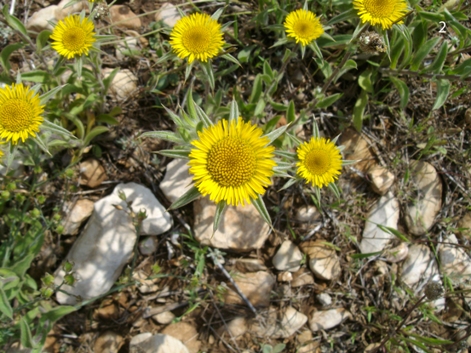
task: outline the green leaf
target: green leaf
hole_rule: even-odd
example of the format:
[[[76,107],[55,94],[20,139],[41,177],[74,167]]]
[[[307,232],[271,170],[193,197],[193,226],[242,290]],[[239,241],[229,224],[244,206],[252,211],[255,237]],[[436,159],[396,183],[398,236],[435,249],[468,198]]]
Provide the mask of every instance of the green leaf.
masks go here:
[[[285,124],[287,125],[282,126],[266,135],[264,136],[267,137],[269,139],[269,143],[271,143],[284,133],[289,126],[289,124]]]
[[[196,108],[197,115],[200,121],[202,121],[204,126],[207,127],[211,126],[212,124],[212,122],[210,118],[209,117],[200,106],[196,105],[195,106],[195,110]]]
[[[53,323],[57,321],[63,317],[77,310],[77,308],[73,306],[62,305],[58,307],[56,307],[46,312],[41,314],[40,322],[40,326],[46,322],[47,321],[52,324]]]
[[[286,111],[286,114],[287,122],[290,123],[296,120],[295,111],[295,105],[293,100],[292,99],[289,103],[288,107]]]
[[[253,200],[253,203],[255,207],[259,213],[266,223],[272,226],[271,219],[269,214],[267,210],[264,202],[261,196],[259,194],[257,198]]]
[[[43,122],[43,128],[46,130],[52,131],[59,134],[66,136],[70,138],[75,138],[75,136],[68,130],[45,119]]]
[[[270,66],[270,65],[266,59],[263,64],[263,74],[266,75],[267,75],[273,80],[275,77],[274,73]]]
[[[15,272],[18,276],[22,278],[30,267],[31,263],[34,259],[36,255],[37,254],[30,254],[25,256],[19,260],[12,266],[11,265],[11,270]]]
[[[31,140],[41,149],[41,150],[47,154],[47,155],[52,156],[48,149],[46,144],[45,143],[38,134],[36,137]]]
[[[164,106],[164,108],[169,115],[173,122],[179,127],[183,127],[184,125],[183,120],[176,114]]]
[[[44,30],[42,31],[41,31],[36,39],[37,50],[40,51],[46,46],[50,36],[53,33],[49,30]]]
[[[104,126],[95,126],[85,137],[83,142],[84,146],[88,146],[93,139],[99,135],[105,133],[109,131],[109,128]]]
[[[440,48],[440,49],[438,53],[433,62],[426,70],[437,74],[441,72],[444,64],[445,63],[448,52],[448,43],[444,42]]]
[[[168,157],[172,158],[189,159],[189,155],[191,151],[188,149],[173,149],[169,150],[161,150],[157,152],[159,154]]]
[[[454,69],[449,71],[448,74],[461,76],[461,78],[465,78],[470,75],[471,75],[471,59],[467,59],[460,64]]]
[[[237,121],[240,115],[238,107],[238,105],[235,99],[234,98],[231,102],[230,106],[229,117],[229,122],[233,121]]]
[[[211,90],[214,90],[215,84],[214,72],[210,61],[206,62],[200,62],[202,68],[204,72],[210,86]]]
[[[237,57],[240,63],[245,63],[249,62],[249,60],[252,50],[256,48],[258,46],[256,45],[250,45],[250,46],[243,48],[240,50]]]
[[[193,98],[192,91],[191,87],[190,87],[187,94],[187,105],[189,117],[190,117],[192,121],[196,123],[199,120],[197,115]]]
[[[350,59],[346,61],[344,65],[339,71],[335,78],[334,83],[342,76],[347,72],[352,69],[357,69],[357,65],[355,60]]]
[[[444,20],[444,14],[442,13],[434,13],[422,11],[418,11],[418,16],[423,19],[430,21],[432,23],[439,23],[439,22]]]
[[[309,46],[313,51],[318,58],[323,58],[323,55],[316,41],[312,41],[309,45]]]
[[[391,81],[394,85],[398,91],[401,98],[400,104],[400,108],[403,109],[406,107],[408,102],[410,93],[407,84],[403,81],[395,77],[391,76],[392,77],[389,77]]]
[[[249,98],[249,103],[254,103],[258,102],[261,96],[262,92],[263,84],[262,80],[262,76],[259,74],[255,77],[251,94]]]
[[[403,242],[410,243],[410,240],[403,234],[397,230],[391,227],[387,227],[379,224],[377,224],[377,227],[381,229],[383,231],[387,233],[395,236],[399,239],[403,241]]]
[[[35,346],[33,341],[31,332],[28,324],[25,318],[21,317],[19,324],[20,328],[20,341],[22,346],[26,348],[34,348]]]
[[[449,94],[451,85],[450,81],[445,79],[439,79],[437,82],[437,97],[434,104],[432,108],[432,110],[438,109],[443,106]]]
[[[425,58],[429,53],[437,44],[440,40],[440,37],[436,37],[429,40],[422,46],[418,49],[413,59],[412,60],[410,68],[414,71],[418,70],[421,65],[422,65]]]
[[[8,25],[14,29],[20,32],[24,37],[29,38],[26,28],[19,19],[18,19],[12,15],[9,14],[8,7],[4,5],[3,10],[3,14]]]
[[[40,96],[40,102],[43,106],[59,92],[69,86],[71,86],[67,84],[59,86],[58,86],[52,89]]]
[[[318,101],[315,106],[318,108],[326,108],[330,106],[343,96],[343,93],[337,93],[330,96],[326,97],[323,98]]]
[[[262,114],[266,106],[266,103],[264,99],[260,99],[257,103],[254,112],[254,116],[257,116]]]
[[[332,74],[332,68],[329,62],[320,58],[314,58],[314,60],[318,66],[325,78],[329,78]]]
[[[351,19],[354,19],[358,17],[357,12],[354,8],[350,8],[350,9],[332,18],[327,22],[326,26],[331,26],[337,23],[341,22],[345,22]]]
[[[227,203],[223,200],[217,204],[214,221],[213,224],[213,234],[216,232],[219,226],[221,219],[222,221],[222,216],[227,205]]]
[[[359,86],[364,90],[369,93],[374,93],[374,89],[371,80],[372,71],[371,67],[369,67],[361,73],[358,79]]]
[[[49,74],[47,72],[39,70],[34,70],[36,71],[31,71],[23,73],[22,74],[21,76],[23,80],[32,82],[41,83],[47,82],[49,78]]]
[[[10,319],[14,318],[13,317],[13,310],[3,289],[3,288],[0,287],[0,312],[4,315]]]
[[[119,123],[112,115],[108,114],[101,114],[96,117],[96,122],[101,123],[106,123],[110,125],[116,125]]]
[[[12,43],[14,44],[10,44],[3,48],[3,49],[0,54],[0,63],[3,68],[6,72],[9,72],[11,68],[9,61],[9,58],[12,53],[17,50],[23,47],[25,43]]]
[[[363,119],[364,119],[364,111],[367,105],[368,101],[368,95],[366,91],[362,89],[360,96],[356,102],[353,111],[353,125],[358,132],[361,132]]]
[[[201,196],[201,194],[195,186],[194,186],[172,204],[169,208],[169,210],[171,210],[176,209],[188,204],[197,199]]]
[[[219,8],[215,13],[212,13],[214,14],[210,17],[213,19],[217,21],[218,21],[219,17],[220,17],[224,10],[224,7]]]
[[[220,57],[237,65],[240,67],[242,67],[242,66],[237,59],[230,54],[224,54],[220,56]]]

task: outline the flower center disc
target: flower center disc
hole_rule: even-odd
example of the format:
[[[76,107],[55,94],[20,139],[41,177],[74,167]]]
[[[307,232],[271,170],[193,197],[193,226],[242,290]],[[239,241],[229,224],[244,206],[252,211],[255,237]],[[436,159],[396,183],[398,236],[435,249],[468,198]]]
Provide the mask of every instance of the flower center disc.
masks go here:
[[[310,21],[304,20],[298,20],[294,25],[293,31],[294,29],[294,31],[299,37],[306,38],[310,37],[314,31],[313,25]]]
[[[22,131],[29,128],[31,123],[31,118],[33,115],[32,109],[30,105],[22,100],[18,99],[11,99],[6,102],[1,108],[0,113],[0,125],[6,130],[16,132]]]
[[[86,40],[87,35],[86,33],[82,28],[78,27],[74,27],[69,29],[63,34],[63,44],[66,49],[70,51],[79,51],[84,48]]]
[[[327,172],[330,166],[329,154],[325,151],[321,150],[311,150],[306,156],[305,160],[305,164],[307,168],[312,174],[317,175],[321,175]]]
[[[390,0],[364,0],[364,5],[367,11],[368,12],[375,17],[381,18],[384,17],[389,17],[394,11],[396,3],[396,1]]]
[[[208,154],[207,168],[214,181],[223,186],[230,186],[235,187],[243,185],[250,180],[253,175],[256,168],[256,159],[250,147],[239,138],[231,137],[227,137],[215,144]]]
[[[203,53],[207,50],[211,40],[211,34],[208,29],[200,26],[189,29],[186,33],[183,34],[182,40],[185,47],[189,52],[196,53]]]

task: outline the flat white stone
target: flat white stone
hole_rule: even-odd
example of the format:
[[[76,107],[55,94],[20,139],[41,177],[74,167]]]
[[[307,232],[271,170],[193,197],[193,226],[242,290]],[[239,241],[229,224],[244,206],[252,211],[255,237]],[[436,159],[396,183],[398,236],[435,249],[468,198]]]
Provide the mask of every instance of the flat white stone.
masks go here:
[[[31,31],[39,33],[44,30],[52,30],[53,26],[47,21],[55,21],[55,13],[59,6],[53,5],[43,8],[38,11],[34,12],[32,16],[28,20],[26,24],[26,28]]]
[[[317,209],[313,206],[305,206],[298,208],[296,211],[295,218],[296,220],[301,222],[312,223],[319,222],[321,219],[321,215]]]
[[[424,284],[433,278],[434,275],[438,273],[438,267],[431,251],[425,244],[414,244],[409,247],[408,255],[403,264],[401,274],[401,278],[404,283],[411,287],[415,286],[421,282],[425,282]]]
[[[228,206],[223,215],[218,228],[213,235],[213,225],[216,208],[216,204],[206,197],[202,197],[194,202],[194,211],[195,221],[194,228],[196,240],[203,245],[211,246],[216,248],[229,249],[236,252],[244,252],[261,248],[268,237],[270,229],[268,224],[261,217],[253,205],[241,206]]]
[[[410,181],[417,193],[414,201],[407,206],[405,220],[410,233],[417,235],[423,235],[433,226],[436,216],[441,209],[442,187],[442,183],[434,167],[429,163],[421,161],[411,161],[411,176]]]
[[[165,325],[169,324],[175,319],[175,315],[170,311],[167,311],[160,313],[153,316],[151,318],[159,324]]]
[[[175,338],[169,335],[163,334],[156,334],[142,341],[142,339],[136,340],[132,339],[130,343],[130,353],[170,353],[168,352],[177,353],[190,353],[186,347],[182,342]]]
[[[90,200],[86,199],[81,199],[73,203],[69,203],[65,205],[64,216],[62,223],[64,229],[63,234],[76,235],[82,223],[92,214],[94,206],[94,202]]]
[[[387,244],[394,235],[384,231],[376,225],[380,225],[391,228],[397,229],[397,224],[399,217],[399,204],[396,198],[390,192],[383,196],[372,206],[367,219],[363,233],[361,242],[359,246],[361,251],[363,254],[379,252],[382,251]]]
[[[399,245],[393,248],[388,249],[383,252],[383,257],[385,261],[392,263],[396,263],[402,261],[407,257],[409,249],[406,243],[400,243]]]
[[[118,184],[112,194],[95,203],[93,213],[84,230],[72,247],[65,259],[74,263],[73,271],[77,279],[73,287],[66,285],[62,287],[65,291],[85,299],[89,299],[105,293],[110,289],[121,273],[124,266],[131,257],[137,237],[131,218],[126,211],[126,203],[118,197],[119,192],[123,192],[126,196],[128,202],[132,202],[132,207],[136,213],[142,210],[147,210],[148,218],[143,221],[140,234],[145,235],[151,234],[158,235],[171,228],[172,220],[169,215],[164,209],[149,189],[134,183]],[[56,295],[59,304],[76,304],[75,296],[70,296],[59,291]],[[56,272],[55,281],[56,285],[61,284],[65,274],[61,266]],[[114,205],[121,206],[122,210],[116,209]]]
[[[470,279],[471,273],[471,259],[464,249],[460,247],[455,235],[451,234],[439,248],[439,254],[441,270],[449,277],[457,283],[464,280],[466,278]]]
[[[303,255],[299,249],[295,244],[288,240],[285,240],[281,245],[279,249],[276,253],[272,260],[272,262],[275,268],[280,271],[286,271],[295,272],[300,269],[300,264],[303,258]]]
[[[322,311],[317,311],[312,314],[309,320],[309,326],[312,332],[316,332],[322,330],[327,330],[337,326],[343,322],[346,318],[351,318],[351,314],[343,308],[338,308]]]
[[[323,280],[332,280],[338,277],[341,272],[340,261],[334,250],[326,245],[324,241],[320,240],[308,241],[300,244],[302,251],[309,257],[309,267],[316,277]]]
[[[157,249],[158,241],[156,237],[147,237],[139,243],[139,250],[142,255],[147,256],[153,254]]]
[[[173,28],[177,22],[181,17],[180,14],[177,9],[173,4],[169,3],[163,3],[160,8],[158,12],[155,15],[155,21],[157,22],[161,20],[165,24],[168,26]]]
[[[371,181],[371,186],[374,192],[380,195],[385,195],[393,184],[395,179],[394,175],[390,171],[385,168],[378,165],[373,165],[368,171],[368,175]]]
[[[234,280],[241,291],[251,303],[255,307],[259,306],[261,307],[269,305],[271,291],[275,283],[275,278],[267,272],[260,271],[255,273],[244,273],[246,274],[236,273],[234,276]],[[229,287],[225,294],[225,298],[224,300],[226,304],[246,305],[244,301],[235,290]]]
[[[114,25],[121,28],[125,28],[133,30],[139,30],[142,24],[141,19],[126,5],[112,5],[109,9],[111,21]]]
[[[226,325],[221,326],[218,330],[218,334],[223,338],[227,339],[228,338],[236,338],[246,333],[248,329],[247,322],[246,318],[242,317],[237,317],[232,320]]]
[[[138,79],[130,70],[126,69],[122,69],[117,72],[110,85],[109,91],[118,101],[125,100],[135,92],[137,88],[137,83]],[[113,70],[114,69],[108,68],[104,68],[102,71],[104,78],[108,77]]]
[[[166,168],[166,172],[164,177],[160,184],[160,188],[168,200],[173,203],[174,202],[188,191],[193,185],[192,177],[189,173],[189,167],[187,164],[188,161],[183,159],[175,159],[169,163]]]
[[[292,307],[288,307],[281,312],[276,308],[270,307],[267,317],[255,318],[250,326],[250,331],[255,335],[259,337],[280,338],[286,338],[292,336],[297,331],[304,326],[307,321],[307,316],[299,312]]]
[[[319,293],[321,294],[317,294],[316,297],[317,301],[323,306],[326,307],[331,305],[332,303],[332,299],[330,295],[326,293]]]

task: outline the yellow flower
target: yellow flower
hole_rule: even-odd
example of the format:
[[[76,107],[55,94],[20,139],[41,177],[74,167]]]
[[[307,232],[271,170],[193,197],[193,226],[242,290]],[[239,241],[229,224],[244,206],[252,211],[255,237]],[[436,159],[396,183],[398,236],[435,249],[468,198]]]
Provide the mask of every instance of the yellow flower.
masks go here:
[[[314,40],[320,37],[324,32],[324,30],[321,24],[319,19],[310,11],[302,9],[297,10],[289,13],[285,21],[284,26],[288,37],[294,38],[296,41],[296,43],[301,42],[302,45],[305,46],[309,44]]]
[[[180,59],[188,57],[189,64],[196,59],[205,62],[217,55],[224,45],[223,34],[221,30],[221,25],[207,14],[196,13],[182,18],[176,23],[170,35],[170,44]]]
[[[71,15],[57,23],[50,38],[54,40],[51,47],[56,50],[61,55],[69,59],[76,57],[74,56],[88,55],[90,49],[95,41],[96,41],[93,22],[87,18],[81,19],[79,15]]]
[[[0,89],[0,137],[15,144],[21,139],[23,143],[29,136],[36,137],[35,132],[39,132],[39,127],[43,121],[42,115],[44,105],[40,105],[40,100],[38,94],[21,84],[13,84]]]
[[[197,188],[203,196],[208,195],[213,202],[225,201],[229,205],[248,204],[259,195],[263,195],[267,186],[271,184],[270,178],[274,173],[273,168],[277,165],[273,159],[274,146],[268,146],[270,140],[266,137],[262,137],[263,131],[255,125],[243,122],[241,117],[236,121],[221,120],[216,124],[198,133],[199,139],[192,142],[193,148],[189,156],[190,160],[188,164]]]
[[[313,137],[310,141],[305,142],[298,147],[297,153],[299,161],[297,164],[298,169],[297,174],[313,185],[321,188],[335,181],[340,173],[342,165],[342,158],[339,150],[334,143],[327,139],[319,137]]]
[[[372,25],[381,25],[383,29],[390,29],[394,23],[403,23],[399,20],[407,13],[407,5],[405,0],[353,0],[353,5],[361,19],[362,23],[368,22]]]

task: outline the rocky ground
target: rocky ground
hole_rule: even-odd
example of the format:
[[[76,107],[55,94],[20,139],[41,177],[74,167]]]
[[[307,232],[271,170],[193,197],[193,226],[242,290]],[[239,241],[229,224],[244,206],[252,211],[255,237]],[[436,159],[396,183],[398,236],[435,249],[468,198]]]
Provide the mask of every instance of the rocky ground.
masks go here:
[[[64,286],[63,290],[86,299],[107,294],[59,321],[49,335],[45,352],[282,352],[407,352],[398,346],[408,344],[410,352],[466,352],[470,338],[471,274],[470,241],[471,235],[469,139],[471,122],[470,93],[450,98],[441,110],[429,111],[435,99],[433,84],[417,77],[407,77],[411,98],[405,110],[398,109],[400,97],[394,90],[383,96],[383,101],[367,106],[370,117],[360,134],[348,125],[357,92],[352,78],[342,78],[333,89],[347,92],[341,103],[319,113],[321,133],[332,138],[339,133],[345,159],[359,161],[344,168],[338,184],[343,191],[340,199],[325,190],[321,207],[316,207],[302,184],[278,193],[284,181],[275,179],[264,198],[273,221],[273,230],[262,220],[253,206],[228,208],[216,233],[211,232],[216,207],[204,197],[181,209],[168,211],[168,206],[186,191],[192,182],[185,161],[157,156],[153,152],[172,146],[162,140],[137,138],[145,131],[170,130],[174,127],[159,104],[170,96],[182,96],[179,77],[156,93],[149,88],[158,60],[151,38],[136,37],[151,30],[152,23],[163,18],[171,27],[179,16],[172,5],[154,1],[117,1],[103,21],[120,22],[115,31],[124,40],[106,50],[104,77],[115,67],[122,68],[114,80],[108,102],[123,109],[111,131],[93,141],[100,151],[89,149],[74,168],[73,189],[61,181],[53,182],[46,191],[51,202],[63,204],[63,235],[50,236],[32,270],[38,277],[46,271],[56,274],[56,283],[61,283],[65,273],[61,264],[66,259],[73,261],[78,281],[74,287]],[[64,1],[35,0],[28,8],[18,6],[19,19],[28,18],[29,29],[47,28],[50,18],[60,18]],[[300,108],[308,104],[311,79],[305,61],[288,68],[285,80],[298,82],[299,91],[284,93],[295,95]],[[243,69],[234,83],[244,89],[251,86],[250,69]],[[59,304],[77,304],[77,297],[58,292],[55,298]],[[298,132],[301,137],[311,136],[312,127],[309,122]],[[54,159],[67,162],[70,151],[61,151]],[[441,142],[430,149],[427,144],[432,137]],[[138,54],[129,56],[122,53],[131,46]],[[467,82],[456,82],[454,90],[467,86]],[[147,218],[141,219],[139,212],[145,208]],[[413,341],[426,345],[421,351]],[[155,350],[164,343],[170,348]],[[387,339],[394,344],[383,346]],[[439,345],[438,340],[451,341]]]

